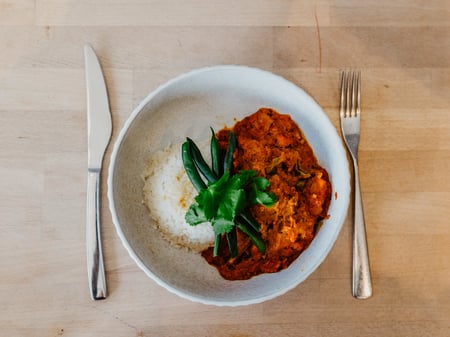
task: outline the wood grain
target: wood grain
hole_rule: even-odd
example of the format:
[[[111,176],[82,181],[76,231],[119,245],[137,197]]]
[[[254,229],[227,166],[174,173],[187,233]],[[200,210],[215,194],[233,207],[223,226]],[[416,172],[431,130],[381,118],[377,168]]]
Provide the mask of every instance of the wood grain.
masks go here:
[[[450,330],[450,229],[450,184],[447,176],[450,163],[450,4],[449,0],[377,1],[336,0],[299,1],[149,0],[112,1],[102,0],[0,0],[0,216],[0,320],[1,336],[216,336],[220,337],[281,336],[326,336],[447,337]],[[189,302],[168,292],[146,277],[126,253],[115,231],[108,211],[105,180],[102,185],[103,241],[109,296],[106,301],[94,302],[89,299],[85,261],[85,195],[87,155],[84,68],[82,48],[85,43],[93,44],[103,66],[110,96],[113,119],[113,142],[132,110],[149,92],[176,75],[195,68],[219,64],[242,64],[262,68],[283,76],[303,88],[318,102],[338,130],[339,70],[354,66],[362,70],[362,100],[363,110],[360,155],[361,184],[366,214],[368,241],[375,295],[367,301],[357,301],[351,297],[351,224],[348,218],[331,254],[308,280],[281,297],[258,305],[235,308],[219,308]],[[106,153],[104,174],[109,163],[110,145]]]

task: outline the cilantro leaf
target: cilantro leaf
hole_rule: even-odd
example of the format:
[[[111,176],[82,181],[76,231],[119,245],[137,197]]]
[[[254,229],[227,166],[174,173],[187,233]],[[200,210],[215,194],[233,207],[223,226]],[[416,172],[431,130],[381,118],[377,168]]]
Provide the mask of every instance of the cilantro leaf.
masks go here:
[[[275,194],[270,192],[265,192],[257,190],[254,193],[254,199],[252,200],[255,204],[259,204],[263,205],[267,207],[273,206],[276,202],[277,199]]]
[[[255,177],[253,181],[254,181],[254,184],[257,189],[262,191],[266,189],[270,186],[270,183],[268,179],[261,177]]]
[[[207,222],[209,221],[207,217],[205,215],[204,208],[199,206],[200,205],[193,203],[195,204],[191,204],[187,212],[186,213],[185,218],[186,222],[190,224],[191,225],[197,225],[201,223]]]
[[[217,218],[212,221],[212,223],[211,223],[214,229],[215,234],[223,234],[231,232],[235,225],[233,220],[229,220],[224,218]]]
[[[271,192],[264,192],[270,186],[270,182],[266,178],[260,177],[255,177],[250,188],[249,197],[250,195],[250,201],[253,205],[260,204],[268,207],[272,206],[276,203],[277,199],[276,195]]]
[[[224,194],[220,204],[217,211],[217,217],[223,218],[229,220],[234,220],[235,216],[241,212],[247,205],[245,191],[242,189],[235,189],[231,188],[227,189]]]

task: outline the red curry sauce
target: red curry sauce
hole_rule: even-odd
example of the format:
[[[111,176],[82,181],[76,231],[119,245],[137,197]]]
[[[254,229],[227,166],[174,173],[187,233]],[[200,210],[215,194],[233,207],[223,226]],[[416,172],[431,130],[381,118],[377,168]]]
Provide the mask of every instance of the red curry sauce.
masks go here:
[[[232,129],[237,139],[237,146],[233,159],[233,170],[237,171],[250,169],[257,171],[258,175],[267,178],[270,182],[269,190],[277,195],[278,200],[274,206],[270,207],[259,205],[254,206],[249,210],[261,226],[261,234],[266,246],[266,251],[263,255],[252,243],[249,237],[237,230],[238,244],[238,257],[230,258],[226,242],[222,242],[219,256],[213,257],[213,248],[203,251],[202,255],[210,264],[215,266],[224,278],[230,280],[243,280],[262,273],[272,273],[287,268],[311,242],[314,237],[318,223],[326,218],[331,197],[331,186],[327,171],[319,165],[310,146],[297,125],[288,115],[279,114],[274,109],[262,108],[255,113],[236,123]],[[221,149],[227,149],[229,129],[225,128],[217,134]]]

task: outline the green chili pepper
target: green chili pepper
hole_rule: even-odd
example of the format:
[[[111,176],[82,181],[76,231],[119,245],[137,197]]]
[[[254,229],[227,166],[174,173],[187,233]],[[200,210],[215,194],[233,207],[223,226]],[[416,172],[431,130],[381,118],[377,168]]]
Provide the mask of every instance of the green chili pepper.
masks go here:
[[[260,252],[264,254],[265,252],[265,246],[264,242],[260,236],[258,232],[254,232],[252,228],[250,228],[243,223],[236,221],[236,224],[239,229],[248,236],[249,236],[252,241]]]
[[[221,176],[220,159],[220,149],[218,141],[215,134],[214,130],[211,128],[212,135],[211,137],[210,148],[212,164],[212,172],[218,176]]]
[[[230,130],[229,136],[229,140],[227,150],[225,156],[224,163],[223,167],[225,173],[231,170],[233,162],[233,154],[235,150],[236,146],[236,138],[233,132],[231,131]]]
[[[232,258],[236,257],[238,253],[237,240],[236,231],[234,227],[230,232],[226,234],[226,236],[228,243],[230,254],[230,255]]]
[[[207,188],[206,184],[202,179],[196,167],[192,157],[191,148],[191,144],[188,140],[182,144],[182,159],[185,170],[191,182],[197,191]]]
[[[238,217],[242,218],[240,219],[242,220],[249,224],[255,231],[259,232],[260,230],[260,225],[248,211],[249,210],[244,210],[244,211],[240,213]]]
[[[215,239],[214,245],[213,254],[214,257],[218,256],[220,246],[221,236],[223,235],[219,234],[216,234]]]
[[[200,172],[208,181],[209,182],[215,182],[218,180],[218,176],[212,171],[204,159],[199,148],[197,146],[190,138],[187,138],[187,140],[190,144],[190,147],[192,158],[196,166]]]

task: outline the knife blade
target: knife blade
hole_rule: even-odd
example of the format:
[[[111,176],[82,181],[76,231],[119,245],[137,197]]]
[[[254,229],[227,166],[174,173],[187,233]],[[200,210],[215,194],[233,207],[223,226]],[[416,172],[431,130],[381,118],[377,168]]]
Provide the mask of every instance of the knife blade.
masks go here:
[[[85,45],[84,50],[86,83],[87,93],[87,119],[88,141],[88,164],[86,222],[86,238],[87,266],[90,294],[93,300],[103,299],[107,297],[107,293],[105,273],[101,241],[100,206],[100,182],[103,157],[111,137],[112,129],[111,115],[106,87],[101,67],[98,59],[93,49],[90,45]]]

